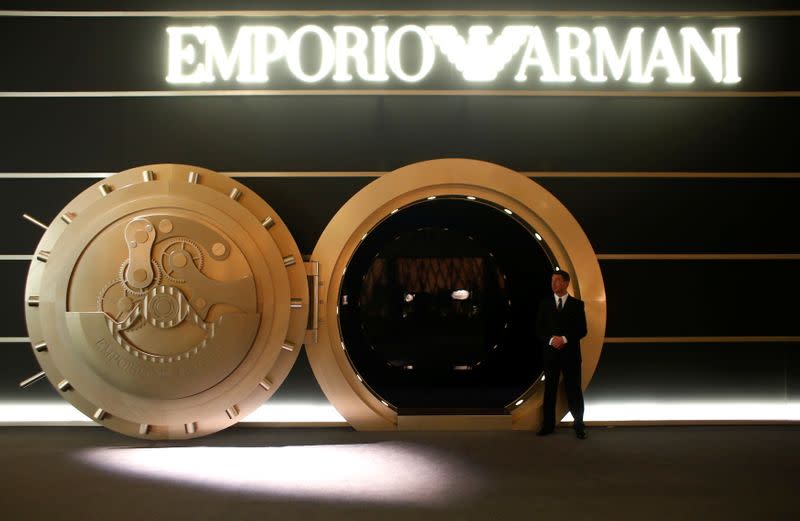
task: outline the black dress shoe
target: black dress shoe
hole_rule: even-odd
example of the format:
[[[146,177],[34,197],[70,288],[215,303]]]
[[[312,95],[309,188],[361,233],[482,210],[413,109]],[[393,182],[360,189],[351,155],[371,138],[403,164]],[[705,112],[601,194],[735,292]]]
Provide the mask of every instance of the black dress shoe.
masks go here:
[[[579,428],[581,429],[576,429],[576,437],[579,439],[583,440],[587,438],[587,433],[585,429],[583,428]]]
[[[536,434],[536,436],[544,436],[552,434],[554,432],[554,428],[541,428]]]

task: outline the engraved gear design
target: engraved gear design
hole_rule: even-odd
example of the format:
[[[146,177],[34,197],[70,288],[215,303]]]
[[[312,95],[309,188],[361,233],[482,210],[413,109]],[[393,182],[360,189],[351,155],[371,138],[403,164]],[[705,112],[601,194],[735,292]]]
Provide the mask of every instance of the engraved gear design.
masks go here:
[[[131,293],[125,286],[121,278],[117,278],[107,283],[100,292],[97,299],[97,311],[105,313],[111,321],[119,321],[129,315],[137,304],[142,298],[142,296]],[[132,321],[126,330],[133,331],[139,329],[145,324],[141,319]]]
[[[175,277],[175,272],[176,266],[172,266],[170,255],[176,251],[188,251],[191,259],[195,264],[198,270],[202,271],[204,264],[204,256],[201,248],[198,244],[191,240],[186,238],[181,238],[168,241],[161,256],[160,262],[166,279],[172,282],[182,283],[186,281]]]
[[[130,261],[127,258],[120,266],[118,274],[118,279],[124,287],[127,293],[132,295],[143,296],[147,293],[146,288],[143,289],[131,287],[126,280],[127,272]],[[154,260],[150,263],[152,264],[153,280],[149,285],[157,284],[161,281],[162,267]]]
[[[75,407],[107,428],[132,436],[149,439],[183,439],[209,434],[238,422],[272,395],[288,374],[303,342],[308,314],[308,288],[304,264],[285,260],[302,258],[288,230],[273,209],[252,191],[227,176],[194,166],[163,164],[133,169],[108,177],[78,195],[49,226],[36,249],[49,254],[35,256],[28,275],[26,295],[26,318],[35,356],[51,383]]]
[[[198,243],[187,238],[165,239],[160,245],[157,241],[158,233],[149,219],[137,218],[126,226],[126,243],[130,247],[131,257],[123,261],[119,270],[119,278],[106,285],[104,292],[112,290],[112,295],[118,291],[117,284],[122,286],[124,295],[116,300],[116,309],[107,304],[99,309],[107,314],[107,325],[117,343],[136,358],[155,363],[170,363],[186,359],[208,346],[217,331],[214,322],[206,323],[203,318],[190,304],[185,294],[176,285],[160,285],[162,274],[172,283],[182,285],[187,292],[197,294],[195,301],[203,309],[208,309],[218,302],[208,300],[198,293],[199,289],[209,284],[201,279],[204,260],[202,249]],[[205,332],[205,336],[198,340],[195,335],[185,334],[172,340],[173,345],[182,345],[183,349],[170,349],[167,353],[163,353],[131,340],[130,334],[144,327],[152,327],[166,329],[180,326],[187,317],[191,324]],[[159,250],[159,260],[150,259],[152,277],[135,263],[134,253],[139,253],[132,249],[140,245],[151,246],[153,251],[145,251],[144,255],[153,255]],[[235,292],[243,297],[254,293],[237,282],[238,286]],[[139,343],[147,343],[148,336],[138,335]],[[245,308],[253,308],[252,303],[244,303]],[[169,231],[178,233],[172,225]],[[150,240],[152,233],[156,234],[156,239]],[[156,336],[155,341],[160,342],[164,340]],[[187,268],[190,263],[194,264],[193,268]],[[140,287],[132,287],[138,282]]]

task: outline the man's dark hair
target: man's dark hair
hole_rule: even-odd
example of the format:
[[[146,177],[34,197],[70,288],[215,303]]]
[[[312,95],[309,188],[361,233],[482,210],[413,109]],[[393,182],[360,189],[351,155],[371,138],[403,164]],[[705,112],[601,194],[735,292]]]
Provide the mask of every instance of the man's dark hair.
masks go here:
[[[553,275],[557,275],[561,276],[564,280],[565,282],[569,283],[570,281],[570,275],[568,272],[561,270],[557,270],[553,272]]]

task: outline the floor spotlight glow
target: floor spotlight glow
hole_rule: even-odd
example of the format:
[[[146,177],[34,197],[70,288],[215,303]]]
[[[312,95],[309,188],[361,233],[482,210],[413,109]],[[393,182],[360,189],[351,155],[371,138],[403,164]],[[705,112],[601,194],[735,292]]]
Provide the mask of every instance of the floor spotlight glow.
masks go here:
[[[241,493],[348,501],[430,505],[461,501],[477,491],[478,480],[473,472],[463,464],[449,459],[428,449],[402,442],[382,442],[364,444],[266,447],[175,447],[153,448],[96,448],[83,451],[76,456],[80,461],[115,472],[148,479],[168,481],[174,486],[179,483]]]

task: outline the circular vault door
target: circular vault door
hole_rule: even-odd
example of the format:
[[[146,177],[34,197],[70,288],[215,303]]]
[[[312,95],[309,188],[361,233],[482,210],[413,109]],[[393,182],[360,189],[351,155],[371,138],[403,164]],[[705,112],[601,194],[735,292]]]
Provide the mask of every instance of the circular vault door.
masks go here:
[[[343,416],[357,429],[452,428],[536,428],[540,422],[543,395],[542,368],[534,321],[539,300],[551,294],[549,282],[553,270],[564,269],[573,274],[572,293],[585,301],[589,332],[581,344],[583,356],[582,384],[587,385],[599,359],[605,328],[605,292],[597,259],[585,234],[566,208],[551,193],[522,175],[493,164],[473,160],[443,159],[412,164],[375,180],[350,199],[327,225],[311,257],[319,262],[320,292],[318,341],[307,344],[309,360],[324,393]],[[558,409],[567,412],[562,391]]]
[[[132,169],[104,179],[77,196],[49,226],[39,244],[29,272],[26,289],[26,319],[35,354],[49,380],[70,403],[102,425],[133,437],[174,439],[200,436],[231,426],[260,405],[281,384],[296,359],[306,329],[308,294],[306,276],[300,253],[289,232],[270,206],[248,188],[224,175],[189,166],[161,164]]]

